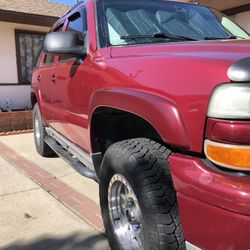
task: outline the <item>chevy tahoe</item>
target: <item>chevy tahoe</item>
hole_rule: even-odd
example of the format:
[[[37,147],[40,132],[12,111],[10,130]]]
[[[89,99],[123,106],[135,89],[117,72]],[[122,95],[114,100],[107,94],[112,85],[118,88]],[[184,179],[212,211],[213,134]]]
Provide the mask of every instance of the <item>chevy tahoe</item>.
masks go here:
[[[46,157],[57,153],[82,175],[98,182],[100,189],[100,202],[106,234],[112,249],[172,249],[243,250],[250,249],[250,45],[249,34],[227,17],[215,10],[202,5],[162,0],[88,0],[78,3],[55,23],[45,38],[32,78],[31,99],[34,108],[33,117],[35,142],[38,153]]]

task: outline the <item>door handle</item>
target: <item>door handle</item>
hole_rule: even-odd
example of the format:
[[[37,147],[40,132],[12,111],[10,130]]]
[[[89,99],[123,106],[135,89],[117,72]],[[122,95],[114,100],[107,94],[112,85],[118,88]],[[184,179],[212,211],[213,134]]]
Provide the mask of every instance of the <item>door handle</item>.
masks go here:
[[[37,82],[40,83],[41,81],[41,77],[42,79],[41,75],[38,75],[37,78]]]
[[[51,80],[51,84],[54,84],[52,85],[56,84],[57,76],[58,75],[52,75]]]

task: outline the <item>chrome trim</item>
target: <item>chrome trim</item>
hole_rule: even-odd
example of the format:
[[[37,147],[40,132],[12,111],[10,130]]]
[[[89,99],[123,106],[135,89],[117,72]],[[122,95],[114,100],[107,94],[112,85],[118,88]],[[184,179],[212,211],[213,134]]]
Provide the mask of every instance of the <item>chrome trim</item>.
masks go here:
[[[199,248],[192,244],[186,241],[185,244],[186,242],[186,250],[201,250],[203,249]]]
[[[39,122],[37,114],[36,113],[34,120],[34,131],[36,142],[39,146],[41,143],[41,134],[40,129]]]
[[[236,62],[229,67],[228,71],[227,75],[228,74],[229,79],[235,82],[249,82],[250,80],[250,73],[249,69],[250,61],[250,57],[246,57],[248,58],[244,58]]]
[[[92,170],[94,170],[94,167],[92,159],[90,155],[85,152],[77,146],[71,142],[51,127],[46,127],[45,129],[48,135],[54,139],[56,141],[65,149],[80,161],[84,165]]]
[[[141,250],[145,249],[144,246],[143,223],[142,214],[137,198],[131,186],[127,180],[122,175],[116,174],[111,178],[109,185],[108,194],[108,203],[110,218],[114,232],[120,244],[123,248],[127,250]]]

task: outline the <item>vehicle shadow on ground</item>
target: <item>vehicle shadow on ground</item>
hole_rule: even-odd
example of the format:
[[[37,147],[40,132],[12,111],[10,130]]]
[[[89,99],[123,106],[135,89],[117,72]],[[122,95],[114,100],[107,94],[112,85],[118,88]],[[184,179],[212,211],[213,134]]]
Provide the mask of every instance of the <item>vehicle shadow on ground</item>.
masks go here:
[[[110,248],[108,245],[107,241],[103,235],[94,235],[83,239],[83,235],[79,234],[73,234],[73,235],[63,238],[42,237],[34,240],[27,243],[20,241],[15,242],[8,245],[2,248],[0,247],[1,250],[56,250],[72,250],[70,249],[76,250],[80,249],[103,250],[109,250]]]

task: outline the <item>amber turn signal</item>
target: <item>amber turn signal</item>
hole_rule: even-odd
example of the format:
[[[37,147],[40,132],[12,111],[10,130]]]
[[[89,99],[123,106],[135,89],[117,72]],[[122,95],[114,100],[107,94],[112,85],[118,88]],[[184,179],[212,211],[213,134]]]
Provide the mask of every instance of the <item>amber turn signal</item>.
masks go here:
[[[209,140],[206,140],[204,145],[205,153],[208,159],[214,163],[216,164],[224,167],[233,169],[238,170],[250,171],[250,146],[244,146],[225,144],[213,142]]]

